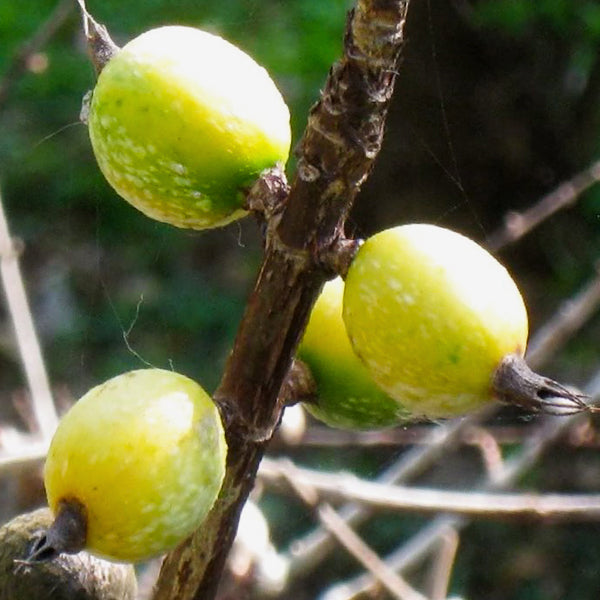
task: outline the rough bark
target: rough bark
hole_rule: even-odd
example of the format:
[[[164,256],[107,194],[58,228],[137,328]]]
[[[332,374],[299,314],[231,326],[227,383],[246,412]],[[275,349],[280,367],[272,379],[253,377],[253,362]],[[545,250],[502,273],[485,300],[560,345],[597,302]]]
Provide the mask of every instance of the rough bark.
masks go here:
[[[265,185],[264,194],[274,193],[278,201],[267,223],[265,256],[215,399],[221,409],[226,425],[229,450],[226,476],[219,499],[202,527],[165,559],[154,596],[155,600],[208,600],[215,597],[225,560],[236,530],[240,511],[254,483],[255,475],[266,445],[280,417],[278,397],[312,306],[323,284],[331,274],[328,257],[336,247],[345,247],[343,231],[345,221],[357,192],[369,173],[380,148],[388,106],[392,95],[398,59],[403,42],[403,27],[410,0],[360,0],[348,16],[343,57],[332,68],[320,99],[311,111],[306,131],[299,147],[298,168],[286,199],[284,183]]]

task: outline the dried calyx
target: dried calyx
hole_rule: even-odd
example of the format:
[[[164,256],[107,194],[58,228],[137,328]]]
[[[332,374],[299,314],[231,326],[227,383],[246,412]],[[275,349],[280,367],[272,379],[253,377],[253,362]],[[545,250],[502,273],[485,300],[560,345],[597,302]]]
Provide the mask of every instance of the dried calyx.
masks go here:
[[[62,501],[59,506],[55,519],[49,528],[36,537],[24,562],[28,563],[48,561],[63,553],[74,554],[84,549],[87,535],[87,518],[85,508],[78,500],[71,499]]]
[[[493,380],[493,389],[495,394],[501,402],[520,407],[531,412],[542,412],[554,415],[565,416],[582,412],[596,412],[597,408],[589,404],[590,397],[577,390],[569,388],[549,378],[537,374],[529,367],[521,356],[512,354],[505,357],[495,372]]]

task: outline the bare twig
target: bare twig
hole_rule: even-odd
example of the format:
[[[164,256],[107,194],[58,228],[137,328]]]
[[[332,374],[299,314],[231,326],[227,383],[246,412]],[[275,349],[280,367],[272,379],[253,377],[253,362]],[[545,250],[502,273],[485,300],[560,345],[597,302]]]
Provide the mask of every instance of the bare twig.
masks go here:
[[[316,516],[323,527],[383,585],[393,597],[399,600],[427,600],[416,592],[404,579],[388,568],[374,551],[355,533],[344,519],[327,503],[323,503],[316,507]],[[306,477],[302,477],[302,470],[289,460],[277,461],[281,466],[280,475],[294,491],[302,501],[312,508],[316,506],[319,500],[319,494]]]
[[[440,545],[435,557],[433,566],[431,570],[430,577],[431,583],[430,600],[446,600],[452,571],[459,544],[459,535],[456,530],[452,529],[440,538]]]
[[[593,316],[600,306],[600,261],[596,266],[596,274],[579,293],[562,303],[551,319],[546,322],[537,332],[530,342],[527,357],[528,363],[532,365],[540,364],[547,361],[556,347],[561,346]]]
[[[490,235],[485,244],[492,252],[496,252],[505,246],[516,241],[558,211],[573,204],[584,191],[600,180],[600,161],[594,163],[568,181],[563,183],[535,204],[523,212],[510,212],[506,215],[504,226]]]
[[[27,467],[36,462],[41,462],[47,454],[49,440],[41,440],[39,436],[28,434],[21,434],[17,440],[12,440],[11,443],[5,443],[4,435],[2,436],[0,454],[0,475],[17,471]]]
[[[277,460],[265,458],[261,464],[259,475],[263,481],[272,483],[293,481],[294,485],[313,489],[323,497],[336,500],[351,500],[368,504],[379,509],[390,510],[415,511],[425,513],[452,513],[481,518],[518,518],[560,520],[600,520],[600,494],[578,494],[572,495],[525,493],[515,494],[467,491],[461,492],[383,484],[362,479],[350,474],[325,472],[291,466],[287,460]]]
[[[489,415],[491,411],[487,410],[482,414],[463,419],[458,419],[435,428],[429,432],[424,441],[424,446],[412,449],[384,471],[376,480],[381,483],[393,483],[407,481],[423,472],[448,452],[451,447],[457,444],[465,430],[473,424]],[[291,543],[288,552],[290,560],[290,577],[299,577],[309,571],[327,555],[335,545],[329,533],[322,529],[318,528]],[[347,503],[339,509],[339,513],[348,523],[356,525],[367,519],[373,513],[370,507],[353,503]]]
[[[558,419],[547,416],[543,420],[544,426],[533,436],[527,440],[520,453],[507,463],[502,473],[493,480],[486,479],[482,484],[483,489],[495,490],[509,487],[538,460],[543,452],[572,426],[583,419],[583,414]],[[453,530],[458,531],[469,523],[469,519],[463,516],[445,514],[437,517],[410,539],[387,557],[385,561],[391,569],[399,571],[413,567],[425,556],[437,547],[442,536],[446,535]],[[333,586],[322,596],[322,600],[349,600],[368,590],[374,585],[374,579],[367,573]],[[586,392],[597,402],[600,398],[600,373],[599,371],[586,387]]]
[[[392,596],[398,600],[428,600],[415,590],[400,576],[390,569],[381,559],[349,526],[329,505],[325,504],[318,508],[319,519],[322,524],[342,545],[349,553],[353,556],[370,572],[375,576]]]
[[[73,0],[62,0],[56,4],[52,12],[36,31],[31,38],[24,42],[17,50],[11,59],[4,73],[0,79],[0,108],[2,107],[12,87],[26,70],[30,58],[39,51],[47,43],[66,20],[73,9]]]
[[[1,194],[0,195],[0,273],[21,356],[22,362],[27,380],[38,427],[43,439],[48,441],[54,433],[58,420],[46,371],[27,298],[18,262],[18,254],[11,238],[4,212]]]

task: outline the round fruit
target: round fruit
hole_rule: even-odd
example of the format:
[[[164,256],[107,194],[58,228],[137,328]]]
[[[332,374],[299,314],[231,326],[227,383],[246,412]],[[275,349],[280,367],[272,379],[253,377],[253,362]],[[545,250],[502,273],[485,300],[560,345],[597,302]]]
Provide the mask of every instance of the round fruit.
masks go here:
[[[212,400],[197,383],[182,375],[167,370],[142,369],[120,375],[92,389],[73,406],[61,421],[51,443],[45,467],[45,484],[49,504],[58,521],[66,506],[81,512],[86,522],[85,549],[110,559],[133,562],[160,554],[172,547],[198,527],[212,506],[220,489],[225,469],[226,447],[220,416]]]
[[[304,403],[305,407],[312,415],[331,426],[350,429],[373,429],[396,425],[407,420],[409,416],[408,411],[384,392],[375,384],[368,371],[355,354],[350,344],[342,318],[342,304],[344,292],[344,283],[341,277],[326,283],[313,309],[303,338],[298,351],[298,357],[307,364],[317,385],[317,396],[314,403]]]
[[[45,508],[17,516],[0,528],[0,599],[5,600],[41,600],[48,597],[54,600],[135,600],[137,596],[137,583],[133,566],[109,562],[84,552],[68,555],[62,555],[56,559],[28,568],[26,558],[31,545],[31,540],[52,524],[52,513]]]
[[[132,40],[112,57],[100,73],[92,98],[89,115],[89,132],[94,152],[101,170],[112,187],[125,199],[149,217],[181,227],[200,229],[223,225],[244,215],[243,190],[251,185],[264,169],[284,164],[288,156],[290,144],[289,111],[278,90],[266,71],[243,52],[220,37],[190,27],[168,26],[151,30]]]
[[[526,309],[518,289],[508,273],[490,254],[474,242],[459,234],[436,226],[418,224],[401,226],[384,231],[367,240],[360,248],[348,271],[344,299],[343,317],[354,349],[367,366],[374,379],[381,387],[415,414],[432,418],[460,415],[479,408],[492,400],[492,379],[495,370],[506,355],[524,353],[528,329]]]

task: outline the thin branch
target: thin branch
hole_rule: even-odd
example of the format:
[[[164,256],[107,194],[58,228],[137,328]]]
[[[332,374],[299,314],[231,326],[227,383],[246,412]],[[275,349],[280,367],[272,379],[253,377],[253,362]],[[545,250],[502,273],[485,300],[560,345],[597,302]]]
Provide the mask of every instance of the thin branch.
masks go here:
[[[322,526],[364,567],[377,578],[393,597],[399,600],[427,600],[415,591],[404,579],[392,571],[383,563],[379,557],[351,528],[343,518],[339,516],[329,504],[323,503],[318,506],[319,496],[316,489],[302,477],[296,476],[302,471],[290,461],[281,461],[283,468],[281,475],[302,501],[312,508],[316,508],[316,514]]]
[[[572,426],[584,419],[584,415],[576,415],[559,419],[547,416],[542,419],[543,427],[527,440],[519,454],[507,463],[501,474],[492,479],[486,478],[481,485],[482,490],[497,490],[509,487],[536,462],[545,450],[565,433]],[[462,516],[445,514],[435,518],[408,541],[388,556],[385,560],[389,567],[399,572],[411,568],[437,547],[441,538],[453,530],[459,531],[469,523],[469,518]],[[369,573],[365,573],[352,579],[333,586],[322,596],[322,600],[350,600],[372,588],[375,582]],[[600,372],[586,385],[586,391],[597,403],[600,399]]]
[[[425,471],[434,464],[454,446],[458,444],[463,433],[474,423],[478,422],[491,414],[489,409],[478,415],[453,421],[430,430],[424,441],[424,446],[413,448],[380,474],[376,481],[383,483],[396,483],[408,481]],[[290,565],[290,578],[300,577],[322,561],[335,546],[330,534],[321,528],[317,528],[304,536],[295,540],[290,544],[288,552]],[[371,507],[354,503],[348,503],[341,507],[338,512],[348,523],[355,526],[369,518],[373,512]]]
[[[447,532],[447,534],[441,537],[439,549],[436,553],[430,575],[431,585],[431,591],[429,595],[431,600],[445,600],[447,597],[452,571],[456,557],[460,538],[458,532],[452,529]]]
[[[18,48],[12,57],[4,73],[0,79],[0,109],[6,100],[12,88],[27,69],[27,66],[32,56],[39,52],[42,47],[45,46],[66,20],[74,8],[72,0],[62,0],[56,4],[52,12],[31,37]]]
[[[400,576],[390,569],[381,559],[349,526],[328,504],[320,505],[317,512],[321,523],[342,545],[345,549],[361,563],[363,567],[373,574],[392,596],[398,600],[428,600],[415,590]]]
[[[30,434],[22,434],[16,443],[6,443],[2,436],[0,447],[0,475],[4,475],[8,473],[13,473],[29,466],[33,463],[42,461],[48,452],[49,440],[40,440],[39,436],[35,436]]]
[[[596,271],[595,275],[580,292],[562,303],[559,308],[554,314],[537,332],[530,342],[527,354],[528,364],[540,364],[548,360],[556,347],[564,345],[595,313],[600,307],[600,261],[596,266]]]
[[[493,519],[502,518],[522,518],[540,520],[576,520],[590,521],[600,519],[600,494],[551,494],[521,493],[515,494],[467,491],[463,492],[383,484],[361,479],[351,474],[319,471],[290,465],[287,459],[280,460],[264,458],[259,471],[259,476],[263,482],[276,483],[293,481],[295,485],[314,489],[322,497],[331,500],[350,500],[367,504],[380,510],[413,511],[424,513],[452,513],[473,517]]]
[[[44,440],[49,440],[52,436],[57,425],[58,419],[46,371],[27,298],[23,281],[18,262],[18,254],[10,235],[3,207],[2,197],[0,192],[0,274],[19,348],[22,362],[31,396],[31,400],[39,430]]]
[[[564,182],[532,206],[523,212],[510,212],[506,215],[504,226],[489,236],[486,241],[486,245],[492,252],[496,252],[505,246],[515,242],[558,211],[573,204],[582,193],[600,180],[600,160],[576,175],[568,181]]]

